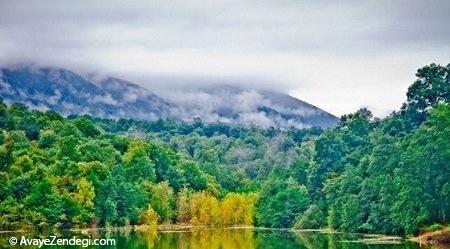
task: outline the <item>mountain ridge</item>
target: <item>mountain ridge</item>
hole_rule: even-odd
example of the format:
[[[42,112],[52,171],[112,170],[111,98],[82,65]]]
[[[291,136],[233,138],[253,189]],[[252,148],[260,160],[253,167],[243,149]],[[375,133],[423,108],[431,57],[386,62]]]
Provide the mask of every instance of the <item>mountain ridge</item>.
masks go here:
[[[184,89],[180,91],[174,90],[164,96],[159,95],[132,82],[114,77],[107,77],[100,79],[90,79],[79,74],[63,68],[28,66],[17,66],[19,67],[0,68],[0,95],[7,103],[20,102],[34,109],[47,110],[51,109],[65,115],[76,114],[81,115],[86,114],[103,118],[127,118],[143,120],[170,119],[184,121],[191,121],[195,118],[199,118],[207,122],[222,122],[243,125],[254,125],[264,127],[286,128],[290,127],[307,128],[314,126],[325,128],[334,127],[338,121],[337,117],[313,105],[286,94],[274,91],[266,90],[247,89],[226,85],[210,87]]]

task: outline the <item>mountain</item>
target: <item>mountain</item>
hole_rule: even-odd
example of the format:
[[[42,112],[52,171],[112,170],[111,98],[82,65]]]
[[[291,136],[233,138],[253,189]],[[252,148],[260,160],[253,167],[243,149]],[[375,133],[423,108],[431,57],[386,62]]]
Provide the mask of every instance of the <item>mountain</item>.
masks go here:
[[[31,107],[43,110],[52,109],[65,115],[74,114],[88,114],[100,117],[146,119],[152,120],[161,117],[168,117],[171,105],[167,102],[149,91],[134,84],[114,78],[109,78],[97,83],[95,83],[88,79],[80,75],[65,69],[55,68],[18,67],[14,68],[0,69],[0,96],[7,102],[21,102]]]
[[[180,119],[187,120],[191,117],[197,117],[208,122],[220,121],[222,122],[240,124],[254,124],[263,127],[278,127],[284,128],[292,126],[299,128],[308,128],[314,126],[319,126],[325,128],[333,127],[338,123],[338,118],[312,105],[283,93],[266,90],[259,90],[226,85],[218,85],[211,87],[205,87],[185,89],[181,92],[173,91],[164,95],[164,97],[177,106],[176,113],[171,112]]]
[[[263,127],[270,127],[285,128],[293,126],[299,128],[307,128],[313,126],[319,126],[325,128],[333,127],[337,124],[338,118],[312,105],[285,94],[273,91],[252,89],[223,85],[211,87],[194,87],[186,89],[174,89],[156,94],[131,82],[117,78],[109,77],[98,80],[88,78],[65,69],[49,67],[20,66],[0,69],[0,95],[6,103],[21,102],[34,109],[47,110],[54,110],[64,115],[75,114],[88,114],[94,116],[108,118],[127,118],[149,120],[154,120],[160,118],[189,121],[199,118],[207,122],[213,122],[218,121],[241,125],[255,125]]]

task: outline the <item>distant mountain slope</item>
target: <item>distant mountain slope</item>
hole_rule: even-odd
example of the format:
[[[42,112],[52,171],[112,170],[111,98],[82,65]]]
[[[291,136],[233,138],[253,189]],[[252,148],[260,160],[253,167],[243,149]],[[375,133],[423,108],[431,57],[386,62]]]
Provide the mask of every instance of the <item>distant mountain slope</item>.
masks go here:
[[[212,122],[217,120],[228,123],[245,124],[252,124],[264,127],[288,127],[307,128],[313,126],[319,126],[325,128],[333,127],[338,123],[338,118],[312,105],[285,94],[273,91],[251,89],[225,85],[219,85],[219,86],[185,89],[182,93],[174,91],[164,96],[178,107],[173,115],[185,120],[191,117],[198,117],[205,121]]]
[[[292,119],[297,122],[301,122],[308,125],[324,127],[330,128],[336,126],[339,119],[333,115],[315,106],[303,101],[288,95],[282,93],[270,91],[263,91],[262,94],[273,103],[274,107],[282,114],[285,119]]]
[[[99,80],[91,80],[71,71],[59,68],[45,68],[29,66],[16,67],[0,69],[0,96],[8,103],[21,102],[33,108],[44,110],[52,109],[65,115],[74,114],[88,114],[93,116],[109,118],[127,118],[151,120],[162,118],[190,121],[197,117],[207,122],[219,121],[229,123],[243,125],[255,125],[263,127],[269,127],[286,128],[292,126],[299,128],[307,128],[313,126],[327,128],[335,126],[338,120],[336,117],[312,105],[285,94],[272,91],[263,91],[222,85],[204,88],[174,89],[161,97],[146,89],[130,82],[112,77]]]
[[[64,69],[54,68],[16,67],[16,68],[0,69],[0,96],[7,102],[22,102],[33,108],[36,108],[44,110],[51,109],[66,115],[71,114],[88,114],[99,117],[118,118],[155,119],[162,117],[167,117],[169,113],[170,104],[149,91],[131,83],[112,78],[107,79],[97,84],[85,78],[80,75]]]

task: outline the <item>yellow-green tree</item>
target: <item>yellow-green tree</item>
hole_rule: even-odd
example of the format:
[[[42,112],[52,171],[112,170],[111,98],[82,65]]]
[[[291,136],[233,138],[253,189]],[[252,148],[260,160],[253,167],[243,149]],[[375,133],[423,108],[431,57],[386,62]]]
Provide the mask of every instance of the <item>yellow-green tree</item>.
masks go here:
[[[73,193],[73,199],[77,205],[80,209],[80,213],[74,218],[73,222],[80,224],[87,222],[94,217],[94,203],[95,193],[94,186],[86,178],[82,177],[78,183],[76,192]]]
[[[76,202],[81,206],[89,209],[94,207],[94,202],[93,202],[95,195],[94,188],[90,182],[85,178],[84,177],[80,179],[80,180],[77,187],[77,191],[74,193],[73,197]]]
[[[223,200],[221,206],[221,213],[222,223],[224,226],[241,225],[252,225],[254,218],[254,209],[256,198],[256,194],[247,194],[229,193]]]
[[[199,192],[192,195],[190,206],[190,212],[192,216],[190,222],[194,225],[202,225],[213,226],[220,225],[221,221],[220,216],[221,215],[220,208],[220,203],[218,199],[210,194],[205,192]]]
[[[190,190],[188,188],[184,187],[185,188],[182,188],[178,194],[176,202],[177,210],[177,222],[182,223],[189,223],[191,219],[190,206],[190,199],[192,194]]]
[[[149,226],[151,228],[156,229],[156,227],[160,218],[157,212],[150,206],[146,209],[146,210],[141,213],[139,217],[138,223],[141,225]]]

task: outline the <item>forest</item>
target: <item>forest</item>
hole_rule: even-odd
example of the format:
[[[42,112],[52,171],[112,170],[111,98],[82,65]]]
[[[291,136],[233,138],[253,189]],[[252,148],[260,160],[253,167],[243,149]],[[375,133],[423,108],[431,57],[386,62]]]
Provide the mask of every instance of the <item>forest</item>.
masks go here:
[[[369,110],[364,108],[342,117],[337,127],[326,130],[318,128],[278,130],[235,126],[223,123],[205,123],[198,119],[191,123],[163,120],[149,121],[120,119],[114,120],[75,115],[64,117],[53,111],[30,110],[23,103],[0,104],[0,230],[36,229],[40,230],[94,227],[117,227],[134,225],[185,224],[196,226],[256,226],[276,228],[326,228],[350,232],[408,235],[415,234],[425,227],[436,224],[448,225],[450,216],[450,64],[446,66],[431,64],[419,69],[416,74],[417,78],[408,89],[405,102],[399,110],[382,119],[374,118]]]

